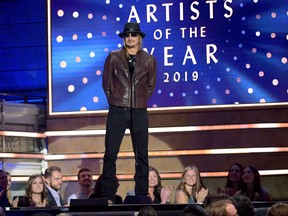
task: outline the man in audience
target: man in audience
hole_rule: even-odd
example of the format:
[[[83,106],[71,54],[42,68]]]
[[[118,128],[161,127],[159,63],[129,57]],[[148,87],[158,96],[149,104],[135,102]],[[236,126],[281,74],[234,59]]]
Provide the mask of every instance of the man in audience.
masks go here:
[[[80,169],[77,176],[78,178],[78,183],[80,186],[80,191],[69,196],[67,202],[68,200],[68,205],[70,205],[70,200],[73,199],[87,199],[94,191],[93,187],[92,186],[93,182],[92,175],[93,177],[91,170],[87,168],[83,168],[81,169]]]
[[[275,204],[274,204],[268,209],[267,216],[287,216],[288,214],[288,204],[283,202],[279,202]]]
[[[182,211],[180,215],[181,216],[208,216],[208,214],[204,208],[199,205],[195,204],[191,205],[187,205]]]
[[[238,215],[241,216],[255,216],[254,208],[252,203],[248,197],[243,195],[235,195],[228,198],[228,199],[232,201],[234,206],[236,207]]]
[[[47,206],[59,206],[59,207],[64,205],[64,203],[59,193],[60,189],[61,191],[62,183],[62,177],[61,168],[60,168],[57,166],[49,166],[45,171],[45,176],[46,184],[48,195],[48,202]]]
[[[137,215],[138,216],[157,216],[158,214],[156,210],[151,206],[145,206],[141,208]]]
[[[210,216],[238,216],[237,211],[231,200],[225,199],[227,200],[220,200],[210,203],[206,209],[209,215]]]
[[[230,196],[228,194],[224,193],[209,193],[206,198],[204,202],[204,208],[205,208],[210,205],[210,203],[217,201],[222,200],[228,199]]]

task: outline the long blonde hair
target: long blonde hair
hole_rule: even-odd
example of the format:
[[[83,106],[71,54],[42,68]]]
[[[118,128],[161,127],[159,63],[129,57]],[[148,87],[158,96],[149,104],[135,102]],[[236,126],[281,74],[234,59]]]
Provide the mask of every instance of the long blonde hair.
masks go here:
[[[138,40],[139,38],[139,43],[137,53],[142,50],[143,46],[143,38],[138,34],[137,33]],[[125,41],[125,37],[123,37],[123,46],[126,52],[127,57],[129,58],[129,55],[127,51],[127,47]]]
[[[206,188],[204,184],[200,175],[199,169],[198,169],[196,165],[193,165],[185,167],[182,173],[181,180],[180,178],[180,183],[177,188],[176,190],[180,190],[184,192],[188,198],[189,200],[191,196],[192,197],[196,200],[196,194],[203,188],[207,189]],[[193,187],[192,190],[192,194],[190,195],[185,186],[185,178],[184,178],[187,171],[191,171],[189,170],[194,170],[196,174],[196,183]]]

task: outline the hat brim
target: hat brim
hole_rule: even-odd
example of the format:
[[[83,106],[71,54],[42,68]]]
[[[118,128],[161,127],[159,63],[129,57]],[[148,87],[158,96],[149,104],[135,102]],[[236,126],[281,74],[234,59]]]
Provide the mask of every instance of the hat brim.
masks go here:
[[[121,38],[122,38],[128,33],[137,33],[138,34],[143,38],[146,36],[144,32],[134,31],[124,31],[126,32],[122,32],[117,35]]]

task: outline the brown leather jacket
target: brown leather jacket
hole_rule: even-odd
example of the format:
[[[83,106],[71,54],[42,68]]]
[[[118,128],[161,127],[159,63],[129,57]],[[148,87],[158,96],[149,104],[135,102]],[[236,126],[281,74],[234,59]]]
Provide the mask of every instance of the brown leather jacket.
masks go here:
[[[147,104],[148,100],[152,93],[155,87],[156,81],[156,61],[154,57],[143,50],[138,52],[136,55],[136,61],[135,65],[134,70],[131,77],[129,70],[128,62],[126,54],[124,48],[111,52],[106,59],[104,67],[103,77],[102,84],[104,90],[109,104],[116,106],[138,108],[147,108]]]

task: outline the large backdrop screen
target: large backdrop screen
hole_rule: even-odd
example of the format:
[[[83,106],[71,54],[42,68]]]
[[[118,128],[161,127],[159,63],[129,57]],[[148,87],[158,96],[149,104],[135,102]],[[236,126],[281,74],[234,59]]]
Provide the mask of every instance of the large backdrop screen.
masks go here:
[[[108,104],[102,86],[102,76],[104,62],[109,52],[122,47],[123,41],[117,34],[123,31],[125,22],[140,22],[141,30],[147,34],[144,40],[144,49],[156,57],[157,63],[157,83],[155,91],[149,101],[148,108],[159,109],[191,107],[214,107],[218,105],[236,106],[247,105],[259,105],[265,103],[286,103],[288,98],[288,72],[287,67],[288,29],[288,5],[286,0],[200,0],[196,1],[132,0],[118,1],[100,0],[48,0],[49,76],[49,114],[100,112],[108,109]]]

